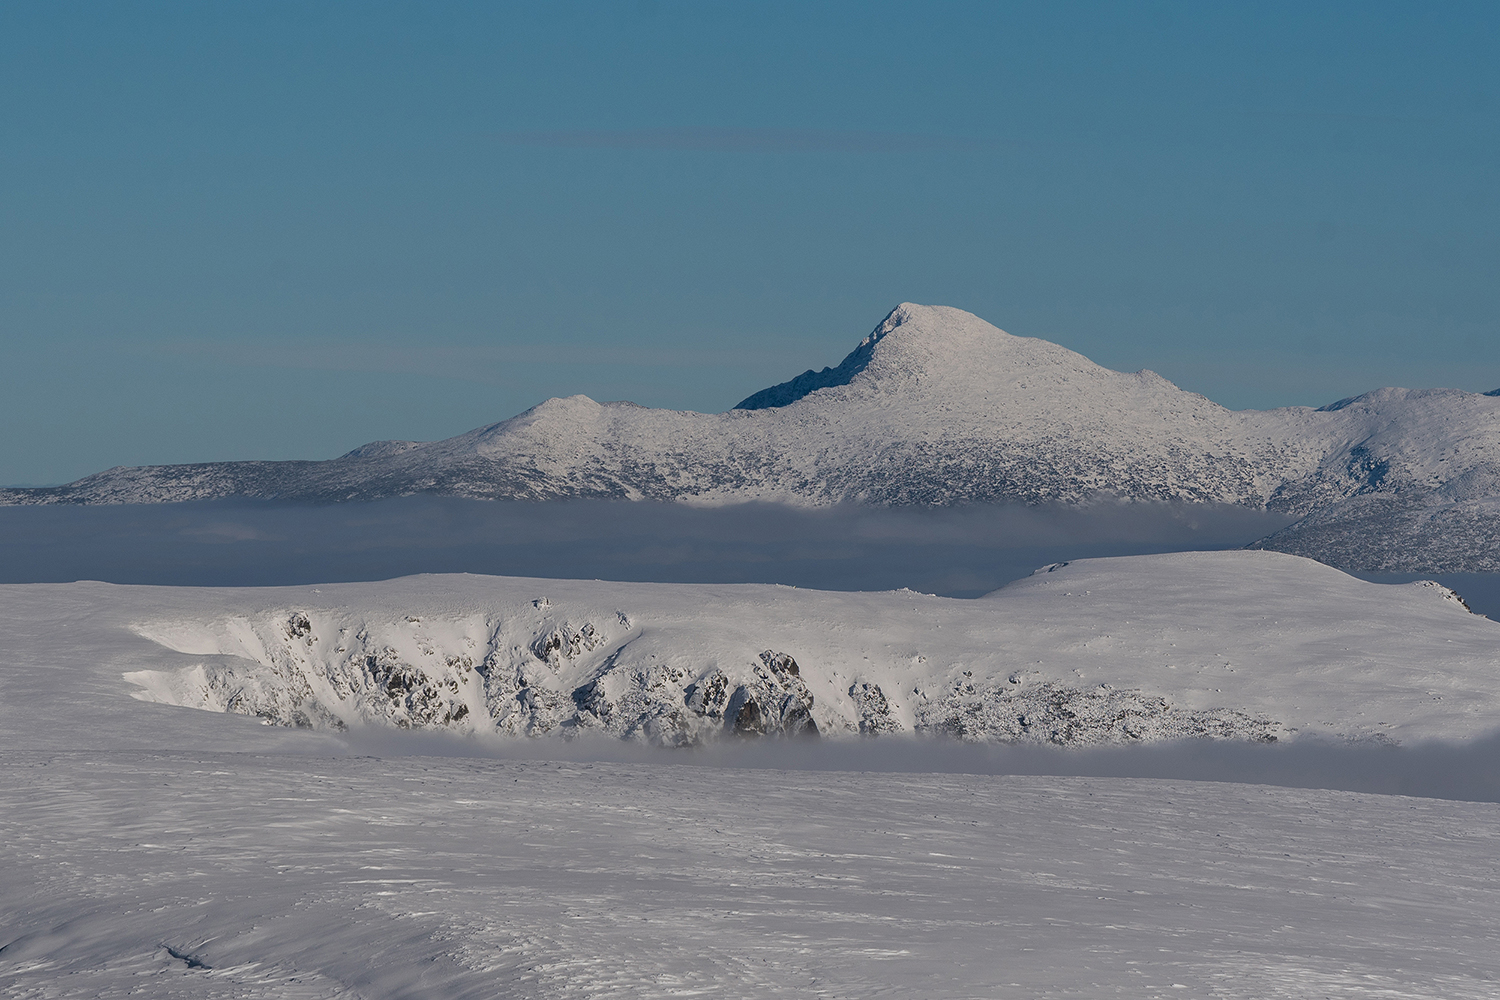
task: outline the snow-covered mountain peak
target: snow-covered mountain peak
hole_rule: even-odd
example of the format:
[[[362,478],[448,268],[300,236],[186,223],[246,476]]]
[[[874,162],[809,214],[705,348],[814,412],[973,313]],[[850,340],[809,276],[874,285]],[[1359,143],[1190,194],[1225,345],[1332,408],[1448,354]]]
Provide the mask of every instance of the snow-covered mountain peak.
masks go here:
[[[737,410],[759,410],[790,406],[822,390],[841,390],[817,396],[820,405],[857,400],[881,401],[908,409],[918,395],[945,410],[1035,409],[1031,402],[1045,406],[1087,404],[1087,397],[1103,392],[1191,397],[1195,403],[1212,404],[1197,395],[1184,392],[1155,372],[1121,373],[1102,368],[1076,352],[1042,339],[1011,335],[974,315],[956,308],[902,303],[835,368],[804,372],[792,380],[764,389],[740,403]]]
[[[1321,408],[1231,411],[1146,369],[1132,373],[1109,370],[1056,343],[1012,335],[961,309],[902,302],[835,367],[812,370],[754,394],[728,413],[677,411],[572,396],[547,400],[519,415],[436,443],[377,442],[326,462],[241,462],[110,470],[60,488],[0,490],[0,503],[151,503],[233,496],[356,500],[424,493],[521,501],[584,497],[667,500],[709,505],[764,500],[817,506],[841,503],[941,505],[972,502],[1079,503],[1102,499],[1239,504],[1304,515],[1304,520],[1263,544],[1353,567],[1434,571],[1500,567],[1500,396],[1445,389],[1380,389]]]

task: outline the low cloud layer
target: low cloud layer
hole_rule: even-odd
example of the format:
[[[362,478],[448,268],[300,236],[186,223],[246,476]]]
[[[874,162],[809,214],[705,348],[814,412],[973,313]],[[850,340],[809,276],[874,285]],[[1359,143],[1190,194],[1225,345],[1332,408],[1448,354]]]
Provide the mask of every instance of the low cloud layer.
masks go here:
[[[368,503],[317,505],[235,501],[139,506],[57,506],[0,508],[0,583],[61,582],[90,578],[118,583],[219,586],[283,585],[380,579],[425,572],[466,572],[505,575],[663,582],[774,583],[833,590],[911,589],[948,596],[978,596],[1051,562],[1096,556],[1239,547],[1287,523],[1282,517],[1236,507],[1101,504],[1085,508],[982,505],[948,508],[838,508],[804,510],[763,503],[704,509],[676,504],[575,501],[541,504],[413,497]]]
[[[954,597],[977,597],[1053,562],[1082,558],[1241,547],[1289,523],[1284,516],[1232,506],[1103,503],[1086,507],[1003,505],[920,508],[838,507],[807,511],[768,503],[697,509],[686,505],[582,500],[540,504],[410,496],[379,502],[318,505],[234,500],[161,505],[0,507],[0,583],[63,582],[86,579],[126,584],[217,586],[272,586],[385,579],[419,573],[465,572],[497,575],[691,583],[776,583],[830,590],[912,590]],[[1403,583],[1424,575],[1456,589],[1474,610],[1500,620],[1500,574],[1359,574],[1377,582]]]

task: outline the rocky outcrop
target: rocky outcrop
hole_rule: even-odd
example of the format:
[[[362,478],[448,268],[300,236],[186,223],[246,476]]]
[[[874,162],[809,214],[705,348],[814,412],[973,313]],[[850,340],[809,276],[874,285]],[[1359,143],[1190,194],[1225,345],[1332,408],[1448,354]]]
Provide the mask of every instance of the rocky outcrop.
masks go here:
[[[337,729],[359,724],[532,736],[597,733],[667,747],[682,747],[728,739],[815,738],[821,734],[817,713],[833,731],[875,737],[907,731],[879,683],[860,679],[849,686],[847,708],[819,707],[795,657],[769,648],[748,662],[728,667],[629,656],[632,623],[622,612],[611,624],[542,622],[524,643],[490,620],[464,623],[458,643],[428,635],[422,617],[407,615],[401,625],[410,632],[404,653],[393,642],[388,627],[338,625],[315,612],[299,610],[247,624],[260,639],[256,660],[240,657],[194,667],[173,680],[179,704],[258,717],[272,725]],[[949,687],[915,691],[915,732],[974,742],[1036,743],[1070,747],[1194,737],[1274,742],[1275,721],[1230,710],[1184,711],[1166,698],[1131,690],[1073,688],[1017,670],[1005,678],[977,678],[967,671]],[[582,672],[584,683],[568,682]]]
[[[892,713],[890,703],[879,685],[864,681],[850,685],[848,693],[856,709],[858,730],[862,735],[873,736],[901,732],[904,728]]]
[[[171,683],[180,704],[258,717],[274,725],[340,729],[360,724],[498,732],[513,735],[580,734],[592,731],[663,746],[686,746],[724,738],[816,737],[815,702],[792,655],[768,649],[736,669],[680,663],[639,662],[623,654],[633,629],[623,612],[611,623],[543,624],[524,644],[510,642],[505,628],[490,622],[470,622],[458,649],[425,633],[421,616],[404,616],[412,635],[405,653],[369,624],[341,627],[314,612],[298,611],[248,624],[258,638],[255,658],[225,657],[181,672]],[[567,678],[582,671],[589,679],[571,686]],[[611,642],[622,644],[597,659]]]
[[[759,655],[759,663],[752,668],[752,679],[738,687],[727,703],[726,718],[732,719],[732,732],[738,736],[761,736],[770,734],[789,736],[818,736],[818,728],[812,717],[813,697],[799,676],[800,669],[796,661],[788,654],[766,650]]]
[[[1180,709],[1166,697],[1147,695],[1138,690],[1116,690],[1105,684],[1082,690],[1050,681],[1028,682],[1024,675],[1016,674],[1006,683],[962,682],[939,698],[923,704],[918,710],[919,728],[969,742],[1029,743],[1071,747],[1152,742],[1175,739],[1197,738],[1276,742],[1277,721],[1227,709],[1197,711]]]

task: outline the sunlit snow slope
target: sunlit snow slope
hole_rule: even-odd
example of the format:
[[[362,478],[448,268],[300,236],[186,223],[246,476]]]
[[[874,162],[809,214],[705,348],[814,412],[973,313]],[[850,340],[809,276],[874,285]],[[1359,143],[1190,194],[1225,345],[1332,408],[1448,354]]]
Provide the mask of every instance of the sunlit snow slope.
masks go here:
[[[1097,560],[1056,567],[982,599],[958,602],[909,593],[836,594],[757,586],[694,587],[446,576],[338,586],[207,590],[78,584],[0,586],[0,992],[8,997],[317,998],[747,997],[1128,998],[1488,1000],[1500,991],[1500,806],[1215,782],[874,772],[878,759],[933,760],[956,744],[890,739],[828,743],[865,720],[983,739],[1129,743],[1228,720],[1232,736],[1280,735],[1277,745],[1214,743],[1248,757],[1297,760],[1324,752],[1307,732],[1354,737],[1365,769],[1388,769],[1432,751],[1379,747],[1373,741],[1481,735],[1500,719],[1496,629],[1437,586],[1375,586],[1294,556],[1241,552]],[[645,763],[589,762],[584,742],[427,736],[387,728],[438,724],[457,729],[718,738],[712,751],[638,751]],[[690,686],[725,677],[723,717],[695,710]],[[843,749],[860,770],[798,770],[820,752]],[[824,741],[733,739],[735,728],[811,732]],[[751,749],[773,753],[776,769],[683,764],[736,761]],[[1432,758],[1491,769],[1494,743],[1486,753]]]
[[[78,625],[50,637],[59,650],[89,650],[85,674],[105,676],[122,697],[255,716],[276,724],[332,730],[369,725],[539,736],[609,735],[666,747],[715,742],[737,736],[840,737],[920,732],[975,741],[1077,746],[1136,743],[1191,736],[1270,742],[1312,734],[1389,743],[1429,737],[1470,737],[1500,727],[1500,625],[1470,613],[1451,592],[1432,583],[1393,587],[1365,583],[1310,560],[1275,553],[1236,551],[1090,560],[1050,567],[979,600],[944,599],[910,592],[832,593],[763,585],[697,586],[446,576],[307,588],[221,590],[74,585],[3,588],[9,602],[43,599],[74,609]],[[54,683],[80,681],[63,671]]]
[[[1073,503],[1103,498],[1242,504],[1313,516],[1264,543],[1350,568],[1473,571],[1500,570],[1500,397],[1450,390],[1383,389],[1316,410],[1229,411],[1148,371],[1121,374],[1047,341],[1012,336],[961,310],[908,304],[898,307],[840,365],[758,392],[729,413],[710,414],[652,409],[577,396],[549,401],[506,421],[433,443],[377,442],[323,462],[239,462],[110,470],[60,488],[0,490],[0,503],[149,503],[233,496],[354,500],[423,493],[536,500],[583,496],[721,503],[766,500],[800,504],[944,504],[998,501]]]
[[[452,1000],[711,997],[972,1000],[1211,998],[1218,1000],[1491,1000],[1500,988],[1500,895],[1495,864],[1500,806],[1231,784],[1156,781],[813,772],[423,758],[157,752],[1,755],[0,812],[0,991],[10,998],[141,997],[202,1000]]]

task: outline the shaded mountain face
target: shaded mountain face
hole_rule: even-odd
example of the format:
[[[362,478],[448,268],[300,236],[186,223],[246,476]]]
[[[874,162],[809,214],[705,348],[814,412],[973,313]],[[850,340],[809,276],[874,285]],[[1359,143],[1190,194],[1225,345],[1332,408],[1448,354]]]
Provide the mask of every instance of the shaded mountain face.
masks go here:
[[[228,463],[113,469],[59,488],[0,491],[0,503],[153,503],[235,496],[345,501],[427,493],[478,498],[545,500],[573,497],[672,500],[720,504],[758,500],[812,506],[842,503],[943,505],[980,502],[1079,503],[1103,500],[1241,504],[1305,517],[1261,544],[1360,569],[1486,572],[1500,567],[1500,397],[1454,390],[1382,389],[1326,407],[1232,412],[1149,371],[1116,373],[1049,341],[1011,336],[961,309],[901,304],[838,367],[809,372],[753,395],[725,414],[659,410],[577,396],[547,401],[511,419],[436,443],[376,442],[329,461]]]
[[[786,406],[820,389],[849,385],[860,372],[864,371],[873,355],[876,343],[889,330],[884,322],[835,368],[826,367],[820,371],[809,370],[789,381],[758,391],[739,403],[735,410],[757,410]]]

